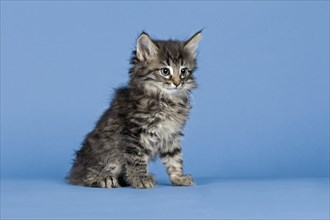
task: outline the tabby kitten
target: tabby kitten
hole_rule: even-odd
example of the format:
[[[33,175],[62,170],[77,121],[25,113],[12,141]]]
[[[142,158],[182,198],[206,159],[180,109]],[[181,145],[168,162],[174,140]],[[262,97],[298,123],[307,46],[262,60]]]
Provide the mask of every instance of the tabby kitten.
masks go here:
[[[152,39],[144,31],[137,39],[136,49],[131,59],[130,78],[127,86],[117,89],[111,105],[100,118],[95,127],[86,137],[80,150],[76,152],[76,158],[67,179],[69,183],[86,186],[93,186],[105,188],[118,187],[124,185],[129,185],[135,188],[150,188],[155,186],[156,182],[153,176],[147,173],[147,163],[158,155],[164,164],[172,184],[179,186],[189,186],[193,185],[192,177],[183,173],[183,164],[180,141],[181,134],[191,106],[189,102],[189,92],[196,87],[193,73],[196,68],[197,45],[201,37],[201,32],[197,32],[187,41],[170,40],[166,41]]]

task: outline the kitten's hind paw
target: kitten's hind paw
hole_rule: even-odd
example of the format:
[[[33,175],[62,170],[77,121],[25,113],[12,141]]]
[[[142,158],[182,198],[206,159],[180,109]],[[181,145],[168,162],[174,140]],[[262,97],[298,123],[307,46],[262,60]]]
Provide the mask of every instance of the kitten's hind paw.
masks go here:
[[[194,185],[194,183],[192,177],[189,175],[183,175],[179,176],[173,176],[171,179],[172,184],[176,186],[190,186]]]
[[[151,188],[155,186],[156,185],[156,181],[154,177],[150,175],[147,175],[143,176],[133,177],[131,181],[130,180],[131,184],[132,187],[141,189],[144,188]]]
[[[104,179],[99,182],[99,186],[102,188],[115,188],[120,186],[116,177],[108,177]]]

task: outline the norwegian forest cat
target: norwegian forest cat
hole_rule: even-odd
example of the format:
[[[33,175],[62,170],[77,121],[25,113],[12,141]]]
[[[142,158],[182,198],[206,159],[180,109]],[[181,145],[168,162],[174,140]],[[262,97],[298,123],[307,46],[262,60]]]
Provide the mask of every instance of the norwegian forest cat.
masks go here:
[[[97,123],[95,127],[86,137],[80,150],[76,152],[76,157],[67,179],[70,184],[108,188],[129,185],[135,188],[150,188],[155,186],[156,182],[153,176],[147,173],[147,163],[158,155],[165,166],[170,179],[173,185],[182,186],[189,186],[193,185],[192,177],[183,173],[183,163],[181,150],[180,139],[190,109],[189,96],[190,92],[196,85],[193,73],[196,68],[197,45],[201,37],[201,32],[198,32],[186,41],[171,40],[165,41],[152,39],[144,32],[138,37],[135,51],[131,59],[130,78],[127,86],[117,89],[111,105],[104,113]]]

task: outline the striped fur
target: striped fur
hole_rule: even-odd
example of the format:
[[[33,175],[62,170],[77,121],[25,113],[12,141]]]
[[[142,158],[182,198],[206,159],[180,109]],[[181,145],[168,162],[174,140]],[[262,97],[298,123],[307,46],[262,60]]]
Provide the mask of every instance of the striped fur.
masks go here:
[[[173,185],[188,186],[193,184],[192,178],[184,174],[182,168],[183,164],[180,138],[191,107],[189,100],[190,91],[196,87],[193,73],[196,69],[196,49],[201,33],[199,32],[187,41],[180,41],[170,40],[166,41],[152,40],[146,33],[142,33],[138,39],[136,48],[131,59],[130,79],[127,86],[117,89],[111,105],[104,113],[97,123],[95,127],[86,137],[80,150],[76,152],[76,157],[67,179],[69,183],[86,186],[93,186],[107,188],[128,185],[137,188],[152,188],[156,183],[154,177],[148,173],[147,166],[149,161],[159,156],[165,166]]]

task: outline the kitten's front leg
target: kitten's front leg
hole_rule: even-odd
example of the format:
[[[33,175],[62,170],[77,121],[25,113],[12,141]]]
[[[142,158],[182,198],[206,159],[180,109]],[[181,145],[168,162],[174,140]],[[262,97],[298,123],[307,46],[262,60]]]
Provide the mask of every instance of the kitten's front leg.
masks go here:
[[[165,166],[170,179],[173,185],[180,186],[191,186],[194,184],[191,176],[183,174],[183,167],[182,169],[183,163],[181,149],[180,145],[178,145],[170,149],[162,149],[160,153],[160,158]]]
[[[126,180],[132,187],[137,188],[151,188],[155,186],[156,182],[155,178],[147,172],[148,155],[141,150],[141,148],[133,145],[126,148]]]

